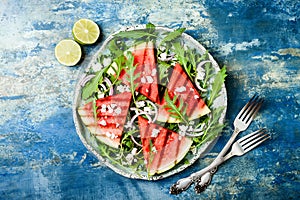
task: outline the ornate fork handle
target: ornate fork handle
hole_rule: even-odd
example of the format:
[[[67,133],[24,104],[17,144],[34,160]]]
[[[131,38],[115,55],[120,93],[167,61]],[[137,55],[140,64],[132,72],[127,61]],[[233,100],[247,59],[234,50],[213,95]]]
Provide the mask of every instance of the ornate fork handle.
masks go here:
[[[179,180],[174,184],[171,186],[170,191],[171,194],[178,194],[188,189],[192,183],[193,184],[195,182],[199,182],[199,180],[201,184],[201,177],[205,174],[211,172],[209,171],[214,171],[213,169],[217,168],[220,164],[224,162],[224,158],[223,157],[230,147],[233,142],[237,136],[239,134],[240,130],[236,128],[233,133],[232,135],[222,150],[213,162],[209,165],[203,169],[197,172],[191,174],[189,177],[183,178]],[[208,185],[209,183],[208,184],[204,184],[204,187]],[[197,187],[199,187],[199,191],[201,190],[200,186]],[[205,176],[208,177],[208,174]],[[211,176],[210,179],[211,181]]]
[[[188,189],[192,183],[193,184],[195,182],[202,181],[199,179],[205,175],[204,179],[201,180],[207,179],[208,174],[207,176],[206,173],[210,174],[210,172],[214,172],[220,164],[224,162],[224,161],[223,157],[217,157],[211,164],[199,171],[191,174],[189,177],[183,178],[179,180],[173,185],[171,186],[170,191],[171,194],[178,194]]]
[[[212,177],[216,172],[218,168],[219,167],[216,167],[210,171],[205,173],[204,175],[200,177],[198,181],[196,183],[195,187],[195,191],[196,193],[200,193],[204,191],[208,186],[211,183]]]

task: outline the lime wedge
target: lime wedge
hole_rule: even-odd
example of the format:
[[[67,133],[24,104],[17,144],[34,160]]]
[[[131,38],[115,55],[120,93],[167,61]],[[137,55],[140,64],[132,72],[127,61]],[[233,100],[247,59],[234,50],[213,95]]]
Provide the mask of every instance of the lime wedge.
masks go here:
[[[82,54],[81,48],[79,44],[73,40],[69,39],[64,39],[57,44],[55,48],[55,56],[60,63],[67,66],[73,66],[77,64],[80,61]]]
[[[97,24],[94,22],[88,19],[81,19],[76,22],[75,23],[72,29],[72,33],[74,37],[75,41],[83,45],[88,44],[92,44],[96,42],[100,34],[100,30]]]

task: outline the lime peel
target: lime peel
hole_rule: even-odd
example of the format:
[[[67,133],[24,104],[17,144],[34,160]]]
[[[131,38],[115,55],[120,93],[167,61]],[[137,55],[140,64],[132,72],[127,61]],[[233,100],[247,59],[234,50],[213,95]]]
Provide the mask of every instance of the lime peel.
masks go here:
[[[77,64],[80,61],[82,54],[81,48],[79,44],[73,40],[71,39],[66,39],[62,40],[56,45],[55,50],[55,56],[58,61],[62,64],[66,66],[73,66]]]
[[[94,44],[98,39],[100,34],[100,30],[98,25],[93,21],[88,19],[80,19],[73,25],[72,32],[74,38],[78,43],[83,45]]]

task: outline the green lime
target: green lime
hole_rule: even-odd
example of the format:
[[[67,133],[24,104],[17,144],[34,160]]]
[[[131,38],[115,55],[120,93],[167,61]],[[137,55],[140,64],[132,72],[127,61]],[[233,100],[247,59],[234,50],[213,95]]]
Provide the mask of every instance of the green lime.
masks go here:
[[[62,64],[68,66],[73,66],[77,64],[80,61],[82,54],[81,48],[79,44],[73,40],[69,39],[64,39],[57,44],[55,48],[55,55],[58,61]]]
[[[100,30],[97,24],[94,22],[88,19],[81,19],[76,22],[75,23],[72,29],[72,33],[74,37],[75,41],[83,45],[88,44],[92,44],[96,42],[100,34]]]

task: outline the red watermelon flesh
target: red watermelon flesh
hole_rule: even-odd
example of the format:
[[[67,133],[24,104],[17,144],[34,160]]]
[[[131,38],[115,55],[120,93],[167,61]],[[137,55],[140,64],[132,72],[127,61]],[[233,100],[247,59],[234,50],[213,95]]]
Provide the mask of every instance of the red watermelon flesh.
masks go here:
[[[154,102],[159,103],[158,87],[158,83],[156,63],[155,55],[154,50],[154,46],[152,42],[146,42],[134,47],[132,51],[132,55],[134,56],[134,64],[136,67],[134,74],[140,74],[140,77],[136,79],[134,83],[139,85],[138,86],[135,90],[145,96],[149,99]],[[119,78],[126,84],[130,86],[130,84],[127,80],[126,72],[127,71],[123,70]]]
[[[173,99],[175,95],[178,97],[178,101],[174,104],[179,106],[179,99],[183,101],[187,107],[186,109],[186,113],[190,120],[198,118],[209,113],[210,110],[205,103],[185,72],[181,65],[177,63],[174,67],[170,80],[167,86],[167,91],[170,99]],[[161,104],[159,107],[158,117],[157,120],[164,122],[166,121],[172,123],[176,122],[180,122],[169,116],[168,108],[165,107],[166,103],[165,99],[162,99]]]
[[[191,146],[193,141],[187,137],[181,136],[175,132],[165,128],[153,123],[149,123],[149,121],[143,117],[139,116],[138,121],[143,148],[143,152],[147,167],[150,176],[156,174],[164,172],[170,169],[183,159],[186,154],[189,150]]]
[[[78,109],[78,112],[83,122],[93,135],[95,135],[99,140],[112,147],[117,148],[119,146],[126,119],[130,104],[131,98],[131,92],[125,92],[123,93],[106,97],[96,100],[97,114],[97,119],[94,118],[93,104],[91,101]]]

